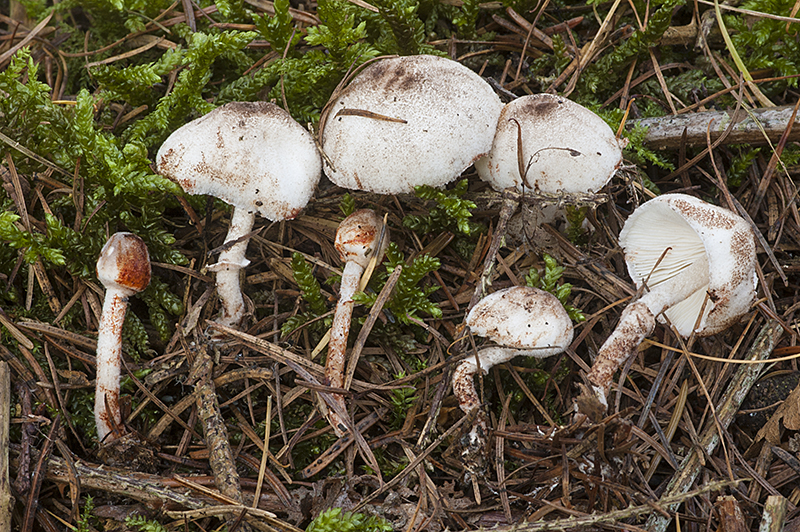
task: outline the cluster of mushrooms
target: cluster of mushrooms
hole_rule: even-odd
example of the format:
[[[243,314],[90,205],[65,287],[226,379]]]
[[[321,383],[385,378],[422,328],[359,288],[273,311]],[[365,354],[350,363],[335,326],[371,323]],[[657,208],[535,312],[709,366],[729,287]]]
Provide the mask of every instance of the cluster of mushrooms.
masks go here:
[[[368,65],[331,99],[319,124],[322,157],[312,136],[277,105],[263,102],[231,102],[178,129],[161,146],[156,159],[158,171],[191,194],[210,194],[234,206],[230,228],[218,261],[207,269],[214,271],[221,308],[220,323],[236,327],[246,315],[238,274],[249,263],[245,256],[256,213],[274,222],[295,218],[310,200],[323,170],[330,180],[341,187],[383,194],[411,193],[416,185],[445,186],[474,163],[480,177],[499,192],[509,188],[536,193],[590,193],[599,191],[621,166],[623,144],[599,116],[566,98],[548,94],[521,97],[505,105],[479,75],[456,62],[432,55],[381,59]],[[653,330],[656,320],[671,325],[682,336],[715,334],[741,318],[755,299],[755,242],[750,226],[738,215],[685,194],[664,194],[642,205],[627,219],[619,238],[630,273],[640,293],[622,314],[618,326],[599,350],[576,408],[594,418],[606,411],[613,375]],[[466,439],[473,453],[484,447],[487,429],[472,376],[519,355],[545,357],[565,351],[573,339],[572,322],[555,296],[535,288],[512,287],[487,295],[471,308],[465,321],[472,333],[491,342],[456,367],[452,386],[464,413],[477,416]],[[98,276],[107,289],[99,339],[96,411],[99,438],[112,439],[122,427],[119,411],[119,339],[115,339],[124,318],[126,299],[147,285],[150,270],[146,247],[137,236],[122,232],[110,238],[98,262]],[[358,210],[341,223],[334,243],[345,265],[330,337],[326,368],[327,385],[342,389],[347,339],[355,291],[369,262],[380,260],[390,237],[382,219],[371,210]],[[338,436],[347,433],[352,425],[331,409],[326,416]],[[338,412],[346,412],[342,395],[337,396]],[[123,271],[135,263],[133,275]]]

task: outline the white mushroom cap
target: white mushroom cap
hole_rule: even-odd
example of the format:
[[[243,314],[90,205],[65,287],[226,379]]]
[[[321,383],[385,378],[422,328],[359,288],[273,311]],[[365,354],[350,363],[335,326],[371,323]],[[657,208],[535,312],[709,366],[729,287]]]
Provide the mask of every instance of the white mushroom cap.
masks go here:
[[[236,207],[240,207],[274,221],[295,218],[309,201],[321,176],[321,159],[311,135],[285,111],[270,102],[231,102],[177,129],[159,149],[156,159],[159,173],[178,183],[187,193],[212,195]]]
[[[135,234],[127,232],[119,232],[112,235],[107,241],[102,249],[96,265],[97,277],[107,290],[118,290],[128,297],[143,290],[148,286],[151,276],[151,267],[148,250],[143,240]]]
[[[389,241],[388,233],[384,236],[380,250],[377,249],[379,244],[383,227],[383,221],[372,209],[362,209],[354,212],[341,222],[336,234],[334,246],[344,262],[354,261],[362,268],[366,268],[373,255],[377,254],[379,258],[383,255]]]
[[[475,164],[480,177],[498,191],[511,187],[521,190],[523,186],[536,192],[553,193],[559,192],[576,193],[597,192],[608,182],[622,163],[622,148],[625,144],[617,139],[611,129],[599,116],[582,106],[563,97],[550,94],[538,94],[518,98],[505,106],[499,118],[491,152]],[[520,175],[518,160],[518,140],[521,128],[523,164],[526,168],[531,160],[524,184]]]
[[[705,253],[708,261],[708,283],[685,300],[672,306],[664,312],[681,335],[689,337],[708,293],[703,317],[696,332],[701,335],[714,334],[728,327],[748,311],[755,298],[756,277],[755,272],[756,257],[754,236],[746,221],[730,211],[684,194],[665,194],[649,201],[638,208],[627,220],[620,234],[620,244],[624,250],[629,273],[639,288],[649,275],[648,286],[653,287],[677,275]],[[667,248],[671,248],[654,271],[654,266]]]
[[[374,63],[361,72],[332,104],[322,134],[323,150],[331,160],[333,168],[325,162],[325,174],[336,184],[345,188],[362,190],[385,194],[409,193],[418,185],[443,186],[457,177],[477,159],[489,152],[502,104],[489,85],[474,72],[454,61],[440,57],[422,55],[385,59]],[[375,114],[371,117],[364,116],[364,112]]]
[[[524,350],[532,350],[526,355],[540,357],[547,357],[561,352],[571,343],[573,336],[572,322],[562,305],[554,295],[539,289],[525,286],[516,286],[492,293],[479,301],[468,314],[466,322],[474,334],[485,337],[502,346]],[[488,368],[495,364],[491,361],[485,361],[481,355],[481,366]]]

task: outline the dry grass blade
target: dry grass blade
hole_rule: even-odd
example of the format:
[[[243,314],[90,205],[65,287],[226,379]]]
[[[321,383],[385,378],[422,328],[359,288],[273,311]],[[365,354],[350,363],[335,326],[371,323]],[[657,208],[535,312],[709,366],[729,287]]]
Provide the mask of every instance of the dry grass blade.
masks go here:
[[[37,24],[22,40],[0,55],[0,67],[3,67],[17,51],[26,46],[30,42],[35,39],[38,34],[48,25],[54,13],[51,13]]]

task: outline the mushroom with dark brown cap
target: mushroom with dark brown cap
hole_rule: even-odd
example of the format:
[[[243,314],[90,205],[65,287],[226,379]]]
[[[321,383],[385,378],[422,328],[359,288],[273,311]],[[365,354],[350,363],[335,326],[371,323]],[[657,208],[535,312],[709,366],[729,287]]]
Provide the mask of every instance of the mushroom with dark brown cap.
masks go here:
[[[128,232],[120,232],[111,236],[103,247],[96,266],[97,277],[106,289],[98,332],[96,356],[96,389],[94,411],[99,442],[107,443],[119,436],[118,432],[122,425],[120,406],[120,374],[122,343],[122,329],[126,314],[128,298],[146,288],[151,279],[151,268],[147,247],[140,237]]]
[[[339,186],[384,194],[410,193],[419,185],[442,187],[457,177],[477,159],[489,152],[502,104],[490,86],[477,74],[455,61],[438,56],[420,55],[382,59],[367,66],[326,107],[320,134],[324,151],[327,156],[324,169],[327,176]]]
[[[328,385],[334,388],[342,388],[344,381],[345,357],[353,306],[353,296],[358,289],[361,276],[374,256],[379,261],[384,253],[389,242],[389,234],[381,218],[371,209],[362,209],[354,212],[344,219],[340,224],[335,237],[335,247],[345,264],[341,279],[340,296],[334,313],[325,371],[326,378]],[[334,410],[328,410],[329,422],[338,436],[342,436],[346,431],[345,425]],[[346,406],[341,395],[334,395],[335,400],[346,410]]]
[[[311,135],[285,111],[276,105],[265,102],[233,102],[218,108],[176,130],[163,144],[157,154],[157,167],[161,174],[176,182],[189,194],[205,194],[217,197],[233,206],[231,223],[219,261],[208,268],[216,273],[216,284],[222,307],[221,324],[236,326],[244,317],[244,303],[239,281],[239,271],[249,263],[245,256],[256,213],[272,221],[292,220],[304,208],[312,196],[321,174],[321,159]]]
[[[491,367],[508,361],[517,356],[547,357],[560,353],[569,346],[573,337],[573,326],[568,314],[558,299],[550,293],[533,287],[517,286],[493,292],[481,300],[469,311],[466,322],[472,333],[489,339],[496,344],[482,348],[473,356],[467,358],[458,365],[453,375],[453,389],[462,411],[470,415],[480,408],[480,401],[472,378],[479,370],[485,373]],[[464,453],[468,465],[482,454],[487,431],[487,422],[485,416],[478,412],[476,421],[469,431]]]
[[[748,223],[735,213],[684,194],[665,194],[649,201],[634,211],[627,220],[620,234],[619,242],[624,252],[629,274],[644,294],[624,310],[614,331],[602,345],[587,377],[591,389],[585,389],[578,399],[578,409],[593,418],[607,410],[607,397],[615,371],[634,353],[642,340],[654,330],[656,320],[670,323],[681,336],[716,334],[737,321],[748,311],[755,298],[756,277],[755,270],[756,259],[754,235]]]

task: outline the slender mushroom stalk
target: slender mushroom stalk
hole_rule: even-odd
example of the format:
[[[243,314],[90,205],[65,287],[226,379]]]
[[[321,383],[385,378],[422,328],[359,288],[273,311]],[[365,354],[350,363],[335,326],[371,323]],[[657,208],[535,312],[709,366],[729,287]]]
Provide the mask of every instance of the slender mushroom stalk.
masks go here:
[[[216,272],[217,291],[221,301],[222,311],[219,321],[228,326],[237,326],[244,317],[245,307],[239,279],[239,271],[250,263],[245,256],[248,243],[247,235],[252,231],[256,213],[270,220],[279,221],[295,218],[311,198],[322,171],[321,158],[311,135],[284,110],[273,104],[265,102],[231,102],[175,130],[159,149],[156,159],[159,173],[176,182],[189,194],[205,194],[217,197],[233,206],[231,223],[219,261],[207,269]]]
[[[150,282],[151,272],[148,250],[142,239],[131,233],[121,232],[111,236],[102,249],[96,268],[98,278],[106,289],[105,297],[98,332],[96,359],[96,371],[95,418],[99,442],[106,443],[116,439],[122,424],[119,400],[120,396],[120,375],[122,340],[122,330],[129,297],[145,289]]]
[[[573,336],[573,326],[568,314],[555,296],[539,289],[525,286],[516,286],[492,293],[480,301],[469,312],[466,322],[473,334],[490,339],[498,345],[482,348],[477,354],[462,361],[456,369],[453,378],[453,389],[462,410],[469,415],[478,410],[477,418],[469,432],[462,457],[467,466],[472,466],[472,473],[481,474],[480,470],[487,434],[487,419],[480,411],[480,401],[472,378],[479,370],[485,373],[492,367],[505,362],[517,356],[547,357],[560,353],[571,343]]]
[[[518,98],[506,104],[500,115],[491,150],[488,155],[476,161],[475,166],[481,179],[487,182],[499,193],[508,189],[535,194],[562,194],[568,204],[570,195],[593,193],[603,188],[621,166],[623,160],[622,149],[627,142],[618,140],[613,131],[597,114],[582,106],[563,97],[550,94],[537,94]],[[509,219],[516,212],[517,202],[504,196],[500,216],[489,251],[486,257],[481,278],[477,285],[470,304],[474,305],[483,295]]]
[[[620,234],[620,244],[624,251],[629,273],[637,286],[646,290],[640,298],[625,309],[616,328],[601,347],[587,377],[591,389],[585,389],[577,401],[579,411],[594,419],[605,413],[608,405],[607,399],[614,373],[636,350],[645,337],[653,332],[656,321],[669,322],[683,338],[694,334],[705,336],[720,332],[735,322],[748,311],[755,297],[755,240],[749,225],[739,216],[725,209],[684,194],[664,194],[642,205],[627,220]]]
[[[345,357],[353,306],[353,295],[357,292],[362,274],[373,256],[377,256],[377,261],[381,259],[389,242],[388,230],[385,230],[383,222],[373,210],[363,209],[354,212],[340,223],[335,239],[335,246],[345,264],[341,280],[340,295],[334,314],[325,371],[326,378],[329,386],[335,388],[341,388],[344,383]],[[336,434],[340,437],[348,431],[335,411],[328,409],[328,419]],[[337,402],[346,410],[346,405],[341,395],[335,395]]]

